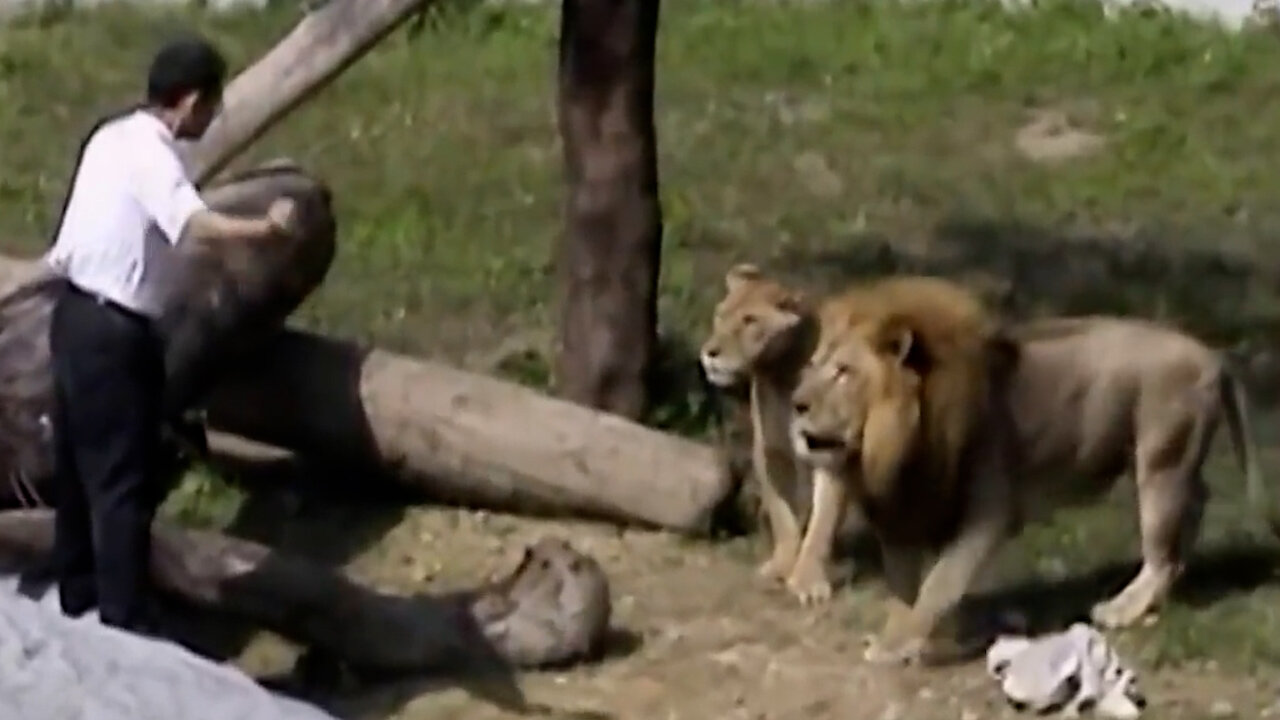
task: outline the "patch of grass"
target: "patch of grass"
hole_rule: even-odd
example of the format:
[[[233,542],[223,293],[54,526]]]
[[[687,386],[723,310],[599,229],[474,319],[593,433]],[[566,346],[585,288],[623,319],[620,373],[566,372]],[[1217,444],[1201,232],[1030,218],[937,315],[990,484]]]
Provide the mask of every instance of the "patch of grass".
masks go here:
[[[216,471],[205,465],[197,465],[186,473],[176,488],[169,494],[160,510],[161,516],[183,525],[206,528],[224,528],[236,517],[246,496],[242,489],[231,484]]]
[[[996,288],[1014,313],[1103,310],[1175,318],[1219,341],[1265,336],[1278,314],[1272,270],[1280,229],[1280,74],[1280,44],[1264,31],[1234,35],[1169,14],[1122,13],[1109,22],[1095,3],[1047,0],[1019,13],[985,1],[774,3],[724,0],[666,4],[660,40],[658,110],[666,236],[660,311],[665,335],[696,347],[728,263],[750,259],[817,289],[857,276],[904,268],[943,273]],[[337,191],[341,246],[330,280],[298,313],[308,327],[450,360],[495,347],[509,334],[549,327],[553,247],[560,234],[561,158],[553,117],[556,9],[512,4],[437,15],[415,36],[399,32],[258,145],[246,162],[287,153],[324,175]],[[171,28],[193,24],[216,39],[239,67],[263,52],[297,17],[293,7],[276,7],[263,16],[104,9],[0,29],[0,250],[28,255],[43,247],[78,138],[97,114],[137,98],[147,54]],[[1279,596],[1268,588],[1193,610],[1178,604],[1157,628],[1134,633],[1150,656],[1170,663],[1206,657],[1247,669],[1280,658]],[[1043,557],[1060,557],[1072,571],[1137,554],[1132,505],[1121,503],[1105,511],[1085,511],[1031,533],[1010,562],[1031,569]],[[1058,163],[1032,162],[1014,146],[1018,130],[1047,111],[1105,139],[1099,152]],[[672,351],[665,372],[675,390],[652,422],[691,434],[704,433],[711,411],[685,352]],[[1239,544],[1234,528],[1246,509],[1239,495],[1221,492],[1205,533],[1220,544]],[[508,361],[506,371],[530,384],[545,383],[547,361],[536,354]],[[1240,478],[1224,467],[1213,482],[1229,490]]]
[[[1155,623],[1115,634],[1124,652],[1148,667],[1181,667],[1210,660],[1233,671],[1271,675],[1280,660],[1280,549],[1244,496],[1241,478],[1233,462],[1223,454],[1214,456],[1205,468],[1211,490],[1203,530],[1186,575]],[[1122,480],[1115,499],[1103,505],[1067,511],[1052,522],[1031,527],[1001,558],[1001,571],[1012,586],[1004,598],[1027,615],[1034,626],[1060,626],[1073,619],[1084,620],[1091,605],[1119,591],[1137,572],[1140,560],[1139,523],[1131,482]],[[1276,455],[1269,453],[1269,467],[1275,468]]]

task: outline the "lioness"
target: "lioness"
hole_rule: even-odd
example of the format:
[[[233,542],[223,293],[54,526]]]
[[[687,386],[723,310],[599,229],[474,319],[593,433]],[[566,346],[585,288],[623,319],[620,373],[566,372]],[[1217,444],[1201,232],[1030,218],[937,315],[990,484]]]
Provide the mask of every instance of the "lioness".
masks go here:
[[[979,332],[981,354],[967,359],[985,367],[987,395],[969,405],[968,431],[961,444],[950,443],[939,419],[947,414],[929,383],[935,367],[951,359],[935,318],[890,313],[825,332],[793,395],[792,433],[797,453],[823,472],[835,474],[858,496],[882,544],[888,583],[897,600],[881,633],[865,655],[874,662],[919,659],[940,618],[958,603],[1001,544],[1026,522],[1064,504],[1094,501],[1128,470],[1135,474],[1144,560],[1138,575],[1114,597],[1094,606],[1091,617],[1105,628],[1134,623],[1165,599],[1196,536],[1207,492],[1199,471],[1223,411],[1255,505],[1266,507],[1242,390],[1220,354],[1179,331],[1149,321],[1104,317],[1050,319],[1019,324],[999,333]],[[924,574],[925,560],[936,553],[938,558]]]
[[[749,381],[752,434],[752,462],[773,544],[771,555],[758,569],[759,575],[770,580],[785,581],[792,592],[802,597],[823,593],[831,591],[822,558],[807,557],[798,564],[803,514],[796,509],[809,470],[797,465],[789,437],[790,397],[801,365],[807,360],[817,339],[816,318],[807,296],[766,277],[756,266],[743,263],[730,268],[725,277],[725,296],[715,307],[710,335],[701,347],[700,362],[707,380],[713,385],[727,389]]]

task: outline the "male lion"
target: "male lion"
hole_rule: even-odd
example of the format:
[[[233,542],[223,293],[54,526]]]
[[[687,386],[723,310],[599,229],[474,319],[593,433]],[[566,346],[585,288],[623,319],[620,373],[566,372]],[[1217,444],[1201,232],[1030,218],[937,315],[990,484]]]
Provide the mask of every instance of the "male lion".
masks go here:
[[[789,432],[791,395],[801,368],[809,358],[818,339],[818,314],[811,299],[764,276],[756,266],[744,263],[731,268],[725,278],[726,294],[714,311],[711,334],[702,347],[700,359],[709,383],[728,388],[749,380],[753,439],[753,468],[761,487],[761,497],[773,540],[773,552],[758,570],[766,579],[783,580],[804,605],[826,601],[832,594],[832,575],[829,562],[835,535],[848,513],[843,484],[831,481],[830,475],[816,474],[812,494],[813,517],[806,523],[794,506],[805,487],[809,468],[796,458]],[[958,286],[933,277],[896,276],[862,283],[827,302],[842,310],[837,319],[842,323],[861,316],[877,316],[889,308],[927,308],[961,328],[970,319],[986,318],[979,304],[969,293]],[[863,524],[856,507],[845,530],[857,530]],[[963,392],[978,385],[977,381],[953,384]]]
[[[882,633],[866,654],[873,661],[918,660],[942,616],[956,606],[1004,540],[1026,523],[1060,506],[1097,500],[1126,470],[1135,473],[1144,559],[1141,570],[1117,596],[1093,606],[1092,618],[1103,627],[1129,626],[1164,601],[1196,536],[1207,492],[1199,471],[1223,412],[1255,506],[1267,505],[1252,443],[1243,390],[1220,354],[1180,331],[1143,320],[1102,317],[1048,319],[1018,324],[994,335],[982,332],[964,347],[982,349],[975,355],[961,354],[960,365],[985,368],[983,396],[967,398],[968,420],[962,407],[946,405],[965,393],[946,397],[937,386],[937,368],[956,360],[945,322],[924,314],[887,313],[826,331],[793,396],[793,437],[797,453],[821,471],[839,476],[859,499],[882,544],[888,584],[896,599]],[[926,558],[936,553],[936,562],[923,574]]]

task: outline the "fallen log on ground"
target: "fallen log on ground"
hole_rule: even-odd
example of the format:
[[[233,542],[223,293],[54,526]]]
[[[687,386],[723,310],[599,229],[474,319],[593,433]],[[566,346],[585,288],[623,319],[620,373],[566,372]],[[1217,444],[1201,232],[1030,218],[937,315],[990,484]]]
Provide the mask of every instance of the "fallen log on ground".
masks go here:
[[[714,513],[735,488],[732,478],[715,449],[513,384],[443,365],[286,328],[255,347],[252,364],[225,375],[208,399],[209,426],[313,458],[335,460],[348,467],[378,469],[403,486],[421,491],[430,499],[470,506],[595,517],[698,534],[708,530]],[[4,394],[6,376],[38,377],[35,369],[24,364],[31,352],[6,354],[6,342],[21,340],[33,348],[48,318],[20,315],[7,322],[0,311],[0,421],[17,430],[1,438],[19,457],[25,448],[40,448],[33,459],[23,455],[28,479],[39,483],[48,471],[47,449],[31,440],[38,415],[19,410],[34,407],[30,398]],[[0,258],[0,293],[35,271],[33,264]],[[0,486],[0,501],[10,489]],[[12,296],[0,299],[2,309]]]
[[[382,466],[401,484],[423,490],[433,499],[457,504],[542,513],[573,514],[697,533],[709,529],[712,515],[732,490],[732,480],[712,448],[510,383],[436,363],[287,329],[265,345],[253,367],[227,377],[210,397],[209,426],[312,457],[328,457],[358,466]]]
[[[399,672],[453,669],[472,661],[497,660],[515,667],[537,667],[590,659],[600,654],[609,626],[611,603],[608,579],[596,561],[559,540],[545,539],[526,547],[520,564],[502,578],[474,589],[438,595],[398,596],[373,591],[332,570],[249,541],[217,533],[183,529],[157,522],[153,528],[152,576],[163,590],[193,605],[237,616],[359,669]],[[45,509],[0,512],[0,573],[27,572],[44,564],[53,542],[53,513]]]
[[[288,316],[324,278],[334,257],[336,226],[326,185],[289,164],[273,163],[241,173],[203,194],[212,207],[234,214],[261,214],[276,197],[290,196],[298,203],[298,223],[292,236],[239,246],[216,255],[193,245],[180,244],[173,274],[166,277],[163,299],[164,312],[158,324],[165,343],[166,413],[172,416],[203,398],[220,374],[247,357],[252,349],[274,333]],[[52,502],[48,488],[53,459],[48,417],[52,407],[52,378],[48,340],[52,306],[63,281],[38,263],[24,263],[0,272],[10,291],[0,298],[0,505]]]

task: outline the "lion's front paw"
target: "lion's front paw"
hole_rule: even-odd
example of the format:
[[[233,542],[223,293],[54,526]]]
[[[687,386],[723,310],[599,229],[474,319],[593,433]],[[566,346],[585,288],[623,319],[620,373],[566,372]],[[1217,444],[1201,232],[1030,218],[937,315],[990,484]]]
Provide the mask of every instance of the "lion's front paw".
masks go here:
[[[797,597],[803,606],[812,606],[826,603],[831,599],[833,592],[832,582],[829,571],[824,565],[813,563],[797,563],[787,580],[786,584],[791,593]]]
[[[864,652],[864,660],[876,664],[906,664],[920,661],[926,649],[925,633],[921,632],[913,614],[912,607],[893,597],[889,602],[888,613],[880,633],[872,639]]]
[[[757,570],[758,577],[770,582],[782,582],[790,575],[795,563],[795,553],[781,549],[774,551],[770,558],[759,566]]]
[[[925,647],[925,642],[919,638],[892,638],[883,636],[873,638],[864,652],[864,660],[872,664],[885,665],[901,665],[917,663],[921,660]]]

